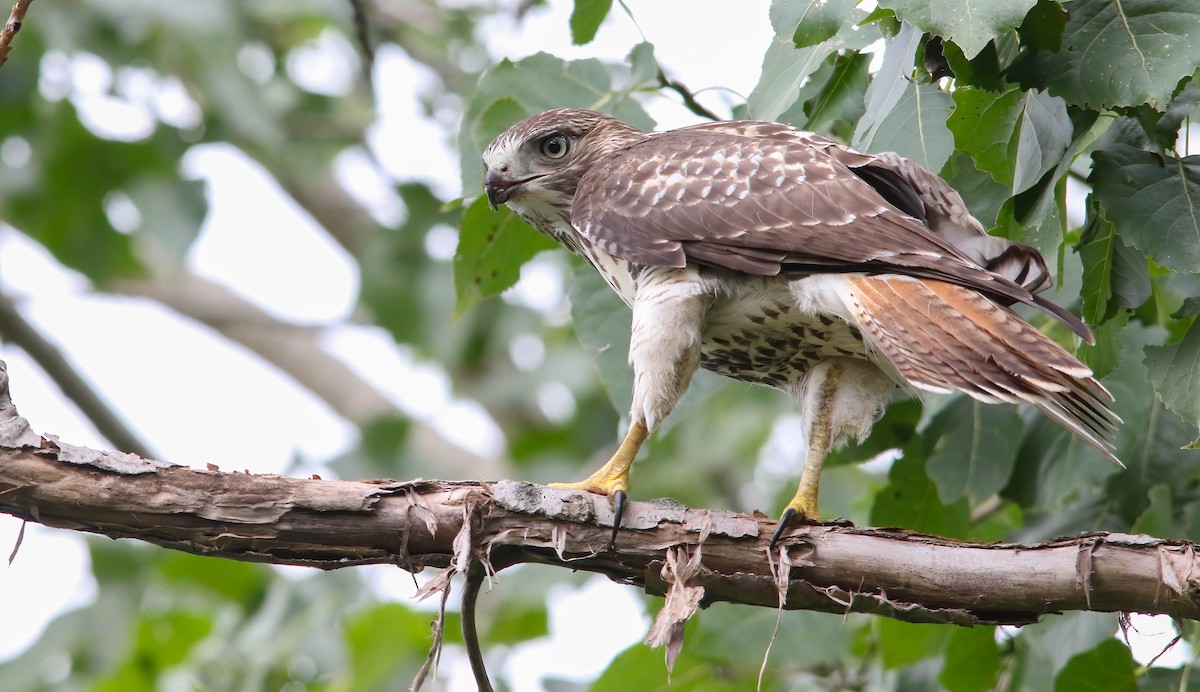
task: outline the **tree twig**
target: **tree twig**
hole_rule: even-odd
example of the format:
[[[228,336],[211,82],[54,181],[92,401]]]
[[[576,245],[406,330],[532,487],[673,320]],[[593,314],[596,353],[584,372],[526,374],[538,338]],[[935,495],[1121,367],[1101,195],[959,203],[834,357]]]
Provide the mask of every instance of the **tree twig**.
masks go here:
[[[720,116],[708,109],[697,101],[692,91],[678,81],[669,79],[663,70],[660,65],[658,72],[658,78],[661,87],[672,90],[681,96],[684,105],[695,114],[709,119],[713,121],[719,121],[723,119]]]
[[[488,675],[476,626],[476,602],[482,585],[487,575],[484,564],[478,560],[472,560],[468,569],[461,598],[461,628],[472,672],[479,692],[494,692]]]
[[[112,410],[111,406],[74,367],[58,347],[47,339],[25,319],[10,296],[0,291],[0,338],[20,347],[34,360],[62,392],[112,445],[119,449],[147,457],[155,456],[154,451]]]
[[[21,29],[29,6],[33,0],[16,0],[9,17],[4,26],[0,31],[0,67],[4,66],[11,51],[11,44],[15,36]]]
[[[245,347],[290,376],[326,403],[344,418],[361,426],[385,417],[408,417],[373,385],[322,347],[323,330],[317,327],[302,327],[279,320],[221,285],[194,275],[183,275],[172,279],[123,280],[109,286],[115,293],[152,299],[184,316],[210,327],[232,341]],[[413,440],[422,457],[438,459],[449,468],[448,473],[498,473],[501,467],[499,460],[481,457],[452,443],[427,425],[415,422]]]
[[[374,49],[370,40],[370,21],[368,16],[366,4],[367,0],[349,0],[352,10],[355,35],[362,54],[362,62],[365,80],[368,85],[373,85],[373,71],[375,58]]]

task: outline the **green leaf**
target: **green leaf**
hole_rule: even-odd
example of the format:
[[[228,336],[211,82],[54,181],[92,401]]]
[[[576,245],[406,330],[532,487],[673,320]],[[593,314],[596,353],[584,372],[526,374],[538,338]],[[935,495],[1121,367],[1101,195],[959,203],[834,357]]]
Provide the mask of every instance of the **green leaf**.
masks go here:
[[[1035,50],[1058,51],[1062,48],[1063,35],[1069,14],[1057,0],[1040,0],[1027,14],[1018,31],[1021,44]]]
[[[772,0],[769,12],[770,21],[778,37],[784,40],[790,40],[797,49],[816,45],[836,35],[855,5],[855,0]]]
[[[986,228],[994,227],[1000,211],[1010,196],[1009,188],[995,181],[989,174],[978,169],[971,156],[961,151],[955,151],[939,174],[962,196],[972,215]]]
[[[484,299],[499,294],[519,280],[521,266],[540,251],[557,247],[553,240],[532,228],[506,208],[494,211],[490,209],[486,198],[480,196],[464,212],[461,224],[458,249],[454,258],[454,275],[457,298],[455,312],[460,315]]]
[[[173,589],[180,589],[186,586],[198,586],[231,601],[242,603],[252,603],[264,597],[270,578],[270,570],[263,565],[172,552],[164,556],[159,567],[163,576],[171,585]]]
[[[1121,331],[1129,324],[1130,316],[1129,311],[1121,311],[1092,329],[1096,344],[1083,343],[1079,347],[1077,355],[1084,364],[1091,368],[1095,377],[1105,378],[1119,366],[1123,350],[1120,338]]]
[[[1148,493],[1150,504],[1134,523],[1132,527],[1132,532],[1156,536],[1170,536],[1179,535],[1179,527],[1173,516],[1172,505],[1172,487],[1166,484],[1159,484],[1152,487]]]
[[[841,616],[807,611],[786,612],[782,625],[777,628],[778,611],[770,608],[757,608],[750,612],[743,605],[717,602],[705,610],[692,632],[688,633],[684,648],[697,658],[727,667],[741,667],[756,674],[767,646],[772,648],[772,662],[785,659],[788,666],[809,667],[840,664],[849,657],[854,636],[861,625],[852,621],[846,623]],[[822,637],[812,637],[814,631],[822,631]]]
[[[968,57],[974,57],[995,37],[1010,31],[1020,25],[1027,12],[1034,6],[1037,0],[879,0],[879,7],[892,9],[899,20],[915,25],[924,31],[953,41],[960,46]]]
[[[727,669],[704,660],[694,655],[687,643],[695,626],[695,617],[687,626],[684,645],[671,673],[667,671],[662,650],[651,648],[639,642],[619,654],[602,674],[588,688],[593,692],[625,692],[629,690],[658,690],[674,692],[733,692],[744,689],[743,681],[737,678],[731,678]],[[768,673],[768,678],[775,677]]]
[[[953,43],[943,42],[942,47],[942,55],[954,75],[955,84],[959,88],[967,87],[980,88],[996,92],[1004,92],[1008,86],[1003,79],[999,53],[995,43],[990,43],[976,56],[968,60],[960,47]]]
[[[1192,74],[1200,62],[1200,42],[1190,39],[1200,34],[1200,6],[1191,0],[1167,0],[1131,2],[1114,2],[1110,0],[1075,0],[1069,4],[1069,16],[1063,35],[1063,51],[1036,50],[1023,53],[1014,64],[1011,72],[1028,88],[1048,88],[1051,93],[1066,99],[1069,104],[1098,110],[1146,104],[1160,111],[1169,102],[1180,80]]]
[[[612,4],[612,0],[575,0],[573,9],[569,22],[573,45],[583,45],[592,41],[599,27],[610,11]]]
[[[184,181],[172,176],[155,176],[139,177],[125,191],[142,218],[136,232],[139,244],[151,244],[152,256],[171,262],[177,267],[183,267],[193,242],[198,235],[208,209],[202,181]]]
[[[580,266],[575,273],[571,296],[571,314],[576,334],[580,341],[594,356],[600,379],[616,411],[623,415],[631,409],[633,374],[628,362],[628,348],[631,332],[631,312],[591,266]]]
[[[879,618],[877,623],[879,638],[878,646],[881,653],[884,669],[893,669],[907,666],[940,653],[945,646],[950,635],[950,628],[940,624],[917,624],[886,618]]]
[[[1113,294],[1112,283],[1113,249],[1117,241],[1115,225],[1103,217],[1095,205],[1089,205],[1089,214],[1077,250],[1083,265],[1083,284],[1081,296],[1084,302],[1082,317],[1086,322],[1095,325],[1100,324],[1115,314],[1115,302],[1110,302]]]
[[[801,87],[822,64],[826,58],[837,50],[837,46],[831,41],[804,48],[797,48],[789,41],[774,38],[764,57],[760,80],[747,98],[748,114],[750,118],[765,120],[776,120],[798,99]]]
[[[947,505],[966,497],[979,502],[1000,491],[1008,482],[1016,459],[1017,443],[1024,427],[1014,406],[991,405],[961,396],[934,417],[925,433],[926,444],[934,444],[926,462],[926,470],[937,487],[940,500]]]
[[[118,231],[111,225],[104,206],[114,193],[126,194],[148,205],[142,213],[143,228],[148,221],[166,221],[173,226],[165,235],[174,235],[173,241],[160,243],[159,251],[168,246],[174,253],[196,233],[205,208],[198,183],[178,179],[179,160],[188,146],[176,133],[160,129],[144,141],[122,142],[100,138],[84,127],[71,103],[64,101],[52,106],[48,104],[39,114],[39,132],[29,161],[21,175],[30,182],[7,191],[0,199],[0,217],[46,247],[58,261],[82,273],[101,286],[115,279],[139,275],[144,270],[135,249],[135,236]],[[153,188],[176,199],[183,207],[163,219],[143,196]],[[83,165],[102,161],[104,165]]]
[[[1019,637],[1035,656],[1045,659],[1050,663],[1050,673],[1057,676],[1078,654],[1091,651],[1099,644],[1111,641],[1116,643],[1113,637],[1117,629],[1117,616],[1110,613],[1076,612],[1060,615],[1047,615],[1039,622],[1022,628]]]
[[[459,148],[464,190],[469,192],[482,189],[483,175],[480,160],[483,151],[493,138],[523,117],[554,108],[569,107],[587,108],[603,111],[633,126],[646,130],[653,129],[655,123],[629,94],[619,94],[613,90],[613,79],[609,69],[597,59],[565,61],[546,53],[538,53],[517,62],[504,60],[484,73],[463,117],[459,138]],[[500,123],[495,112],[484,122],[485,113],[503,98],[513,102],[503,109],[512,122]],[[519,109],[520,117],[513,117]]]
[[[806,117],[803,128],[812,131],[820,131],[830,121],[838,120],[854,124],[864,113],[864,96],[870,80],[868,72],[870,56],[862,53],[850,52],[843,55],[829,56],[832,61],[831,75],[820,82],[820,90],[812,97],[804,101],[803,107]]]
[[[1161,117],[1156,118],[1152,127],[1147,129],[1147,133],[1158,146],[1164,150],[1170,150],[1174,148],[1178,140],[1181,126],[1187,119],[1200,115],[1200,82],[1197,82],[1200,70],[1191,77],[1188,82],[1173,98]]]
[[[1055,692],[1133,692],[1138,689],[1135,666],[1133,659],[1128,647],[1114,638],[1109,638],[1091,650],[1073,657],[1055,678]]]
[[[889,115],[887,126],[878,130],[867,145],[867,149],[874,152],[893,151],[931,170],[940,170],[954,151],[954,138],[946,124],[953,103],[951,95],[943,91],[935,84],[920,84],[904,81],[905,90]]]
[[[858,124],[850,143],[854,148],[865,151],[871,149],[873,139],[880,130],[892,127],[889,116],[904,95],[913,74],[915,52],[921,38],[921,32],[911,25],[905,24],[896,36],[885,38],[885,47],[883,61],[868,87],[865,98],[865,112]]]
[[[535,601],[525,598],[507,597],[493,606],[496,610],[488,615],[486,625],[480,640],[487,644],[517,645],[549,634],[548,619],[548,611],[545,601],[539,598]]]
[[[653,44],[646,42],[641,42],[634,46],[630,51],[627,58],[630,66],[630,76],[628,89],[644,88],[652,84],[657,85],[659,76],[659,66],[655,57]]]
[[[1009,187],[1012,195],[1022,192],[1033,186],[1058,165],[1071,143],[1072,127],[1064,102],[1043,92],[1026,92],[1013,88],[1002,94],[973,88],[959,88],[953,95],[955,106],[947,124],[953,133],[956,147],[971,154],[978,168],[991,174],[995,180]]]
[[[431,624],[436,617],[434,613],[415,612],[401,603],[383,603],[370,606],[346,618],[343,626],[349,658],[345,673],[348,679],[343,689],[356,690],[377,690],[403,662],[423,659],[432,643]],[[448,631],[456,631],[459,627],[457,614],[447,613],[443,626]]]
[[[425,249],[425,242],[431,230],[440,227],[456,228],[461,224],[462,206],[447,207],[425,184],[405,183],[396,188],[406,212],[405,220],[399,227],[366,234],[357,253],[361,276],[360,302],[378,325],[386,329],[397,342],[412,344],[425,355],[446,355],[447,317],[452,314],[455,297],[444,289],[452,280],[450,268],[439,262],[432,262]],[[389,451],[394,461],[395,449]]]
[[[969,508],[965,499],[946,506],[940,501],[936,487],[926,474],[924,459],[915,445],[909,445],[901,458],[894,462],[889,472],[887,486],[877,493],[871,515],[871,524],[877,526],[900,526],[919,532],[942,536],[964,538],[969,532]]]
[[[128,653],[128,658],[105,679],[100,680],[90,688],[99,692],[127,692],[139,690],[154,691],[168,669],[179,665],[191,655],[194,647],[210,634],[214,625],[212,615],[175,611],[143,616],[138,623],[134,644],[134,650]]]
[[[1152,295],[1148,264],[1145,258],[1139,251],[1124,244],[1116,232],[1116,226],[1105,218],[1095,204],[1090,204],[1086,226],[1077,247],[1083,266],[1083,279],[1082,296],[1084,300],[1083,319],[1094,325],[1100,325],[1113,317],[1120,308],[1137,309]]]
[[[812,93],[821,86],[814,83],[815,73],[825,65],[828,58],[836,52],[849,53],[859,51],[879,37],[878,28],[858,27],[848,21],[843,23],[838,34],[820,43],[799,49],[789,40],[774,37],[765,54],[759,80],[747,98],[745,115],[738,116],[766,120],[777,120],[794,105],[804,92]]]
[[[938,679],[948,692],[984,692],[995,689],[1002,664],[1001,652],[995,641],[995,627],[977,626],[973,628],[954,628],[945,647],[945,663]]]
[[[1200,155],[1181,158],[1167,157],[1119,144],[1093,153],[1093,171],[1089,179],[1094,187],[1094,196],[1100,203],[1102,213],[1115,224],[1122,239],[1152,258],[1161,266],[1180,272],[1200,272],[1200,174]]]
[[[1145,351],[1145,363],[1150,380],[1165,405],[1185,419],[1193,423],[1200,421],[1200,318],[1193,321],[1182,339],[1175,343],[1162,346],[1146,346]]]

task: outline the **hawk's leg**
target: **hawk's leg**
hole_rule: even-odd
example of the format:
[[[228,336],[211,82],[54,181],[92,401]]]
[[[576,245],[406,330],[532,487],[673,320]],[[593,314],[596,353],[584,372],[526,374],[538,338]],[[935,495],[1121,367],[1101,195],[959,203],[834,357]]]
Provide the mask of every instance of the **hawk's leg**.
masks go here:
[[[808,451],[797,491],[783,512],[771,542],[772,547],[795,519],[819,520],[818,497],[820,475],[829,452],[840,443],[851,438],[861,441],[867,436],[896,388],[893,380],[869,361],[846,358],[833,358],[820,361],[794,386],[792,393],[800,408],[805,422]]]
[[[702,320],[711,302],[711,297],[696,292],[694,283],[683,281],[662,281],[643,286],[634,302],[629,359],[634,371],[633,401],[630,414],[630,428],[617,451],[604,466],[585,480],[575,483],[551,483],[551,487],[578,489],[609,496],[614,504],[614,523],[611,543],[615,542],[626,498],[630,468],[645,439],[670,412],[686,389],[699,364]]]

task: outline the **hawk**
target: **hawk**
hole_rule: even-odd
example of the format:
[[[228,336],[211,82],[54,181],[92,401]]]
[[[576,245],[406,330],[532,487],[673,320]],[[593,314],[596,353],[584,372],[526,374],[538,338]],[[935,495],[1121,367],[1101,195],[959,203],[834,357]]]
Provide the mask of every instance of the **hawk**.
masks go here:
[[[798,404],[805,424],[807,452],[798,489],[782,515],[772,545],[796,518],[818,519],[818,479],[828,452],[846,439],[864,440],[898,386],[934,392],[961,391],[982,402],[1030,403],[1118,464],[1112,440],[1119,419],[1109,406],[1112,398],[1085,365],[1010,309],[1020,302],[1050,315],[1091,344],[1091,332],[1079,318],[1037,294],[1052,283],[1042,256],[1031,247],[988,235],[954,190],[937,175],[895,154],[868,155],[785,124],[751,121],[714,122],[662,132],[646,133],[603,114],[579,109],[555,109],[532,116],[502,134],[484,150],[485,190],[492,207],[505,203],[528,223],[589,262],[633,311],[629,360],[634,372],[630,427],[618,450],[604,466],[582,482],[556,485],[609,495],[616,505],[617,524],[625,501],[631,464],[645,439],[671,411],[700,367],[737,380],[782,389]]]

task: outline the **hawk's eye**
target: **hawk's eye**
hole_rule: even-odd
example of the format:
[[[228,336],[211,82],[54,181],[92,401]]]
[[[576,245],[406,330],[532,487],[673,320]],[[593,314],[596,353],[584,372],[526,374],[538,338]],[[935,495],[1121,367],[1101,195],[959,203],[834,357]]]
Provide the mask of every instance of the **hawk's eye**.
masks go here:
[[[540,152],[549,159],[559,159],[567,154],[569,147],[569,142],[566,136],[559,134],[554,134],[542,139],[540,146]]]

